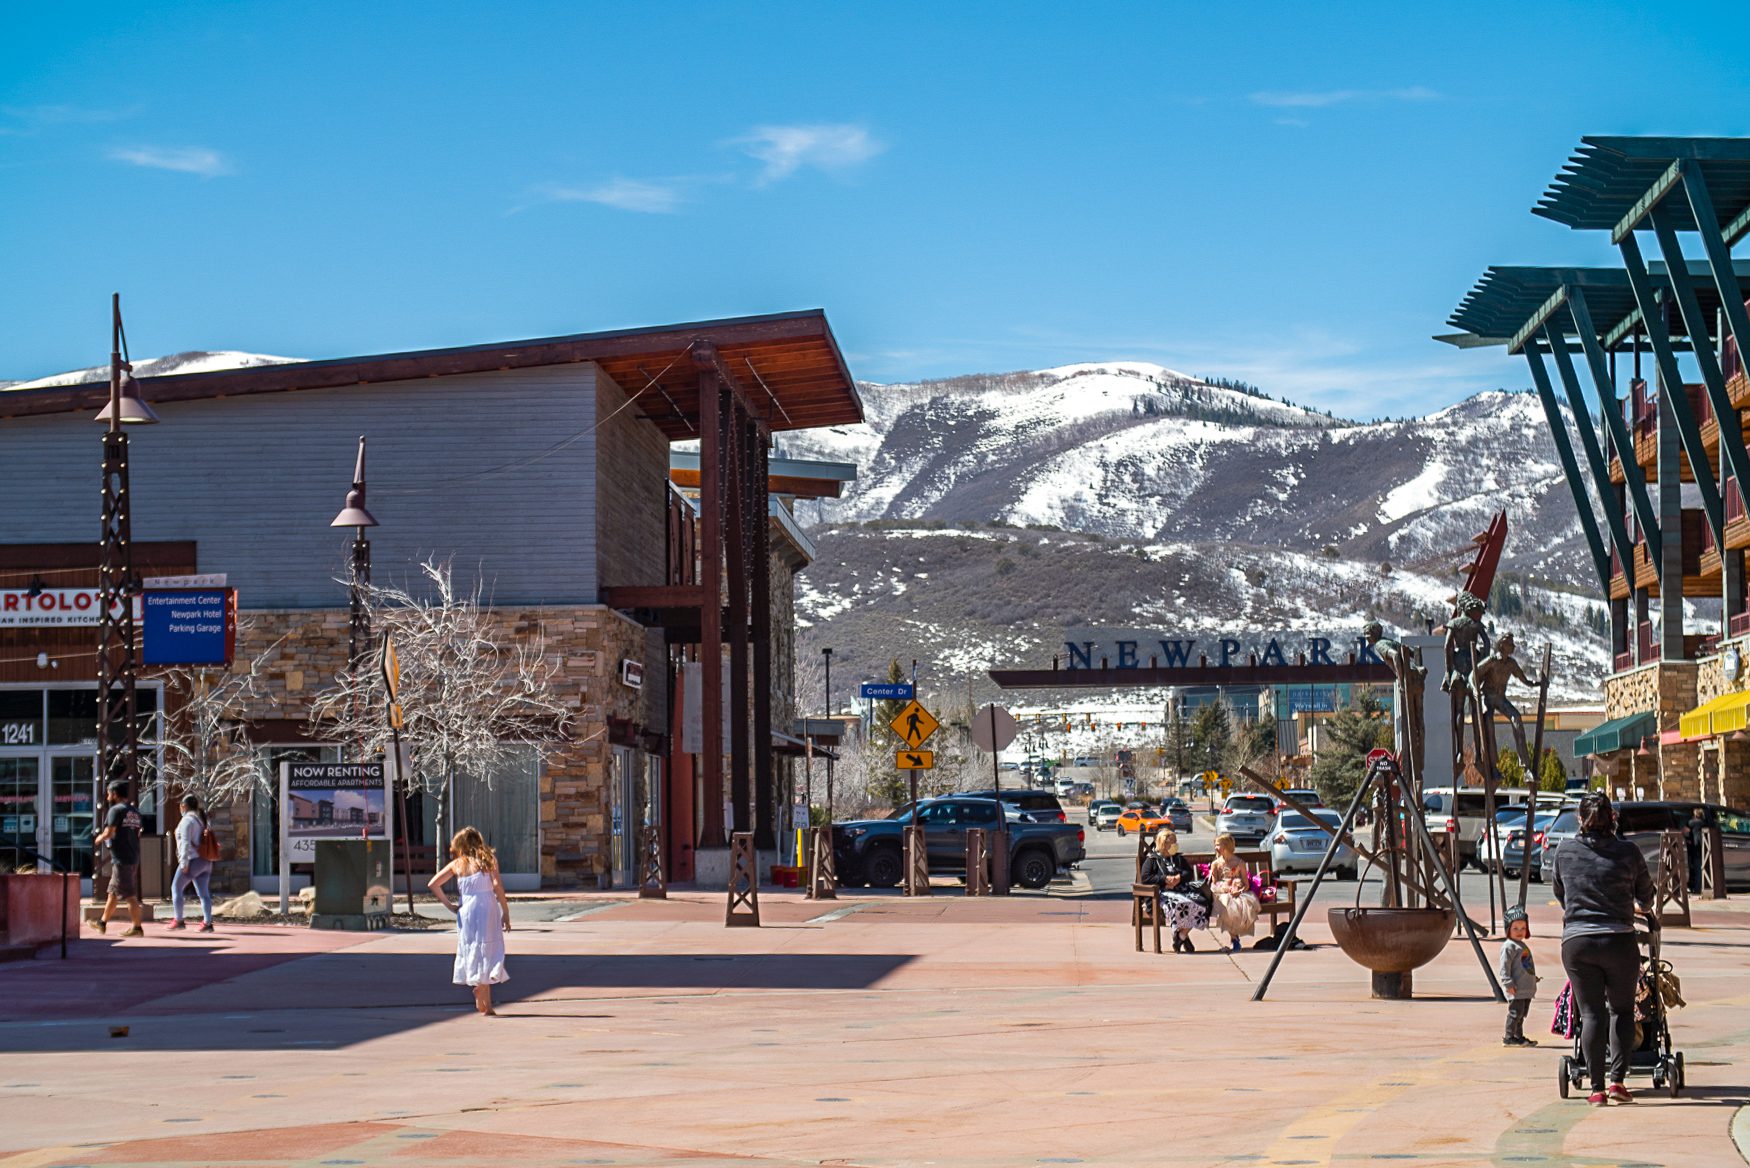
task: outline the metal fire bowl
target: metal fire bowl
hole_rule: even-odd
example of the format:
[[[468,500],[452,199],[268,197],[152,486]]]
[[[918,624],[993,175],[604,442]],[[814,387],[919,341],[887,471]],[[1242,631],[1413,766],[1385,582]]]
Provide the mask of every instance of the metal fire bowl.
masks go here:
[[[1457,917],[1452,909],[1419,908],[1350,907],[1328,909],[1328,921],[1336,942],[1350,959],[1376,973],[1405,973],[1425,965],[1440,954],[1453,932]]]

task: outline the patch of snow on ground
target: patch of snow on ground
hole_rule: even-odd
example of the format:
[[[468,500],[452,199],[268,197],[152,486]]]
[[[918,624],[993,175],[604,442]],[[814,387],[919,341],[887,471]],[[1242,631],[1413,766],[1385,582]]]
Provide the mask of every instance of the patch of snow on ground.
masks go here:
[[[1378,515],[1382,522],[1391,523],[1432,505],[1436,501],[1435,493],[1449,471],[1447,464],[1437,459],[1430,461],[1419,475],[1389,491],[1381,501]]]

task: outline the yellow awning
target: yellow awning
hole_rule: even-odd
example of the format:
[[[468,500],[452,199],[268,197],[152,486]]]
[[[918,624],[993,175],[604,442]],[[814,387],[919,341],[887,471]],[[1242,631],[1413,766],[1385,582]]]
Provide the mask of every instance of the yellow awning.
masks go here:
[[[1680,717],[1680,734],[1683,739],[1690,740],[1722,735],[1746,728],[1750,723],[1750,691],[1735,691],[1719,696]]]

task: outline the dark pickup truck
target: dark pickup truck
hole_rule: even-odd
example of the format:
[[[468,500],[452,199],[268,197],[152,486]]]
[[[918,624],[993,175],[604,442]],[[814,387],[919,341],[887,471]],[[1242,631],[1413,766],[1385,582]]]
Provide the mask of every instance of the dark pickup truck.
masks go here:
[[[885,888],[897,886],[903,878],[903,828],[910,824],[909,807],[890,818],[842,822],[834,825],[835,863],[842,884]],[[1045,889],[1056,873],[1085,858],[1085,828],[1068,823],[1036,823],[1009,819],[1007,824],[1010,846],[1010,880],[1028,889]],[[933,873],[964,874],[967,829],[996,827],[997,807],[992,799],[948,796],[921,800],[917,811],[925,833],[929,870]]]

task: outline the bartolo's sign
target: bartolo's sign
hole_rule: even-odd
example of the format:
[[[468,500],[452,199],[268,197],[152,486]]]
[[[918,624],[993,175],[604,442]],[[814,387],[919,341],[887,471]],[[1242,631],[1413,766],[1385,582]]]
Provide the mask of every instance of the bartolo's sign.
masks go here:
[[[97,626],[100,622],[101,595],[97,587],[85,588],[0,588],[0,628],[59,627]]]

